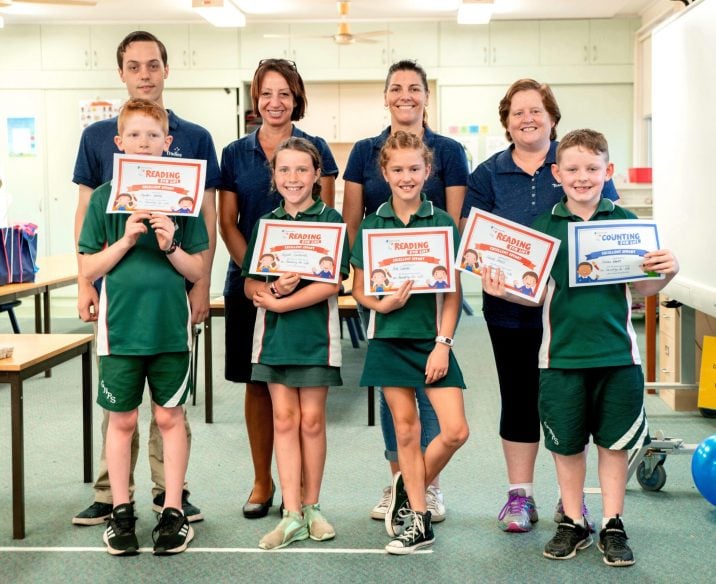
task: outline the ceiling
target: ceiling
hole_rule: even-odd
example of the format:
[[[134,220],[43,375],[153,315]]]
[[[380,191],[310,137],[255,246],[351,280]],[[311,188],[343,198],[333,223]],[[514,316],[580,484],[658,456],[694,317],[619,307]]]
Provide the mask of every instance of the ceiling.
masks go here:
[[[88,23],[175,22],[180,23],[203,22],[191,9],[192,0],[99,0],[94,7],[41,4],[16,1],[9,7],[0,7],[0,16],[4,17],[7,26],[17,23]],[[635,16],[659,0],[496,0],[496,10],[492,20],[529,19],[609,18],[617,16]],[[454,21],[459,0],[351,0],[349,19],[354,22],[416,20],[439,20]],[[247,15],[247,23],[275,21],[334,22],[339,20],[335,0],[234,0]]]

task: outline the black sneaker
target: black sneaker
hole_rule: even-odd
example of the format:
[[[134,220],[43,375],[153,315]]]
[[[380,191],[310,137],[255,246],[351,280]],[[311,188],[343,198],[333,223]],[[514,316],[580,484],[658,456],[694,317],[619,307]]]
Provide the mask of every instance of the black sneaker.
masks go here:
[[[434,536],[431,525],[431,514],[429,510],[424,513],[411,511],[412,519],[410,526],[405,529],[403,533],[386,545],[385,549],[388,553],[396,555],[405,555],[413,553],[420,548],[432,545],[434,542]]]
[[[157,525],[152,532],[152,536],[154,543],[154,555],[169,555],[183,552],[187,548],[189,543],[194,538],[194,532],[187,519],[179,510],[172,508],[165,508],[161,514]]]
[[[94,501],[90,506],[79,513],[72,518],[72,524],[77,525],[86,526],[99,525],[104,523],[110,516],[112,512],[113,506],[112,504],[98,502]]]
[[[185,516],[190,523],[202,521],[204,518],[200,509],[191,503],[188,499],[189,493],[187,490],[182,490],[182,510]],[[162,513],[165,501],[165,494],[163,491],[153,499],[153,503],[152,510],[157,513]]]
[[[407,493],[404,487],[404,483],[401,472],[399,471],[394,474],[390,502],[385,517],[385,525],[388,535],[395,537],[399,536],[405,528],[405,519],[413,514],[401,513],[401,510],[410,508]]]
[[[625,532],[623,524],[618,514],[617,516],[609,520],[605,528],[600,531],[598,548],[603,554],[603,560],[607,565],[620,567],[633,565],[635,561],[632,551],[627,543],[628,538]]]
[[[139,546],[135,531],[135,524],[136,520],[132,503],[118,505],[114,508],[107,520],[107,526],[103,535],[103,540],[107,547],[107,552],[112,555],[136,555],[139,551]]]
[[[592,543],[592,538],[589,529],[576,524],[569,517],[565,515],[562,520],[558,525],[557,530],[554,536],[545,546],[543,554],[546,558],[561,560],[569,559],[575,556],[577,551],[589,547]]]

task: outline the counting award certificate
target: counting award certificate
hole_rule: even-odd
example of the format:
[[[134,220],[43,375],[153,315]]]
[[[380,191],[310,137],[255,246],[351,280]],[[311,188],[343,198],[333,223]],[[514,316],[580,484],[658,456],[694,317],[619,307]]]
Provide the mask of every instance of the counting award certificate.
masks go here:
[[[481,277],[483,265],[504,271],[506,291],[514,295],[538,303],[549,278],[550,271],[560,244],[559,240],[543,233],[484,211],[472,208],[463,233],[456,261],[456,268],[471,275]]]
[[[111,193],[107,208],[107,213],[129,213],[140,210],[174,215],[199,216],[205,187],[206,161],[194,159],[115,154]]]
[[[296,273],[303,279],[333,283],[338,283],[346,228],[345,223],[304,222],[260,219],[257,237],[252,257],[250,273],[260,275],[279,275],[283,273]]]
[[[575,287],[628,282],[649,279],[661,279],[665,276],[652,272],[645,272],[641,267],[646,253],[660,248],[657,226],[653,221],[643,220],[606,220],[572,223],[568,224],[569,264],[569,286]]]
[[[424,293],[451,292],[456,290],[454,266],[453,227],[431,227],[410,229],[368,229],[363,231],[364,269],[364,291],[366,295],[382,295],[395,293],[406,280],[413,280],[412,293]]]

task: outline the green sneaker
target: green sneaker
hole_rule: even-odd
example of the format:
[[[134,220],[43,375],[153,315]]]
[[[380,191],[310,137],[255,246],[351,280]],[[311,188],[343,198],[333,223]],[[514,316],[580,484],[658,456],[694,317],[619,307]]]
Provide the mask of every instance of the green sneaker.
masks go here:
[[[326,519],[321,512],[319,503],[317,503],[312,505],[304,505],[302,509],[305,520],[310,534],[310,538],[316,541],[325,541],[335,538],[335,531],[332,525]]]
[[[284,509],[283,518],[275,529],[263,536],[259,543],[260,548],[266,550],[279,549],[285,547],[294,542],[304,540],[309,537],[308,529],[305,518],[299,513],[289,511]]]

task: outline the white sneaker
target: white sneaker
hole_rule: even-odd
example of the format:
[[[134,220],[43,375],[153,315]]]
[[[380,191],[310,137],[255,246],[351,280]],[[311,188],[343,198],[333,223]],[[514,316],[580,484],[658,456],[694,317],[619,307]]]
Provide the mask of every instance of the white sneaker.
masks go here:
[[[383,489],[382,497],[378,504],[373,507],[371,511],[371,518],[378,520],[384,520],[389,507],[392,491],[391,485]]]
[[[441,522],[445,520],[446,510],[443,494],[439,487],[431,485],[426,489],[426,498],[427,510],[431,512],[432,517],[431,522],[436,523]]]

